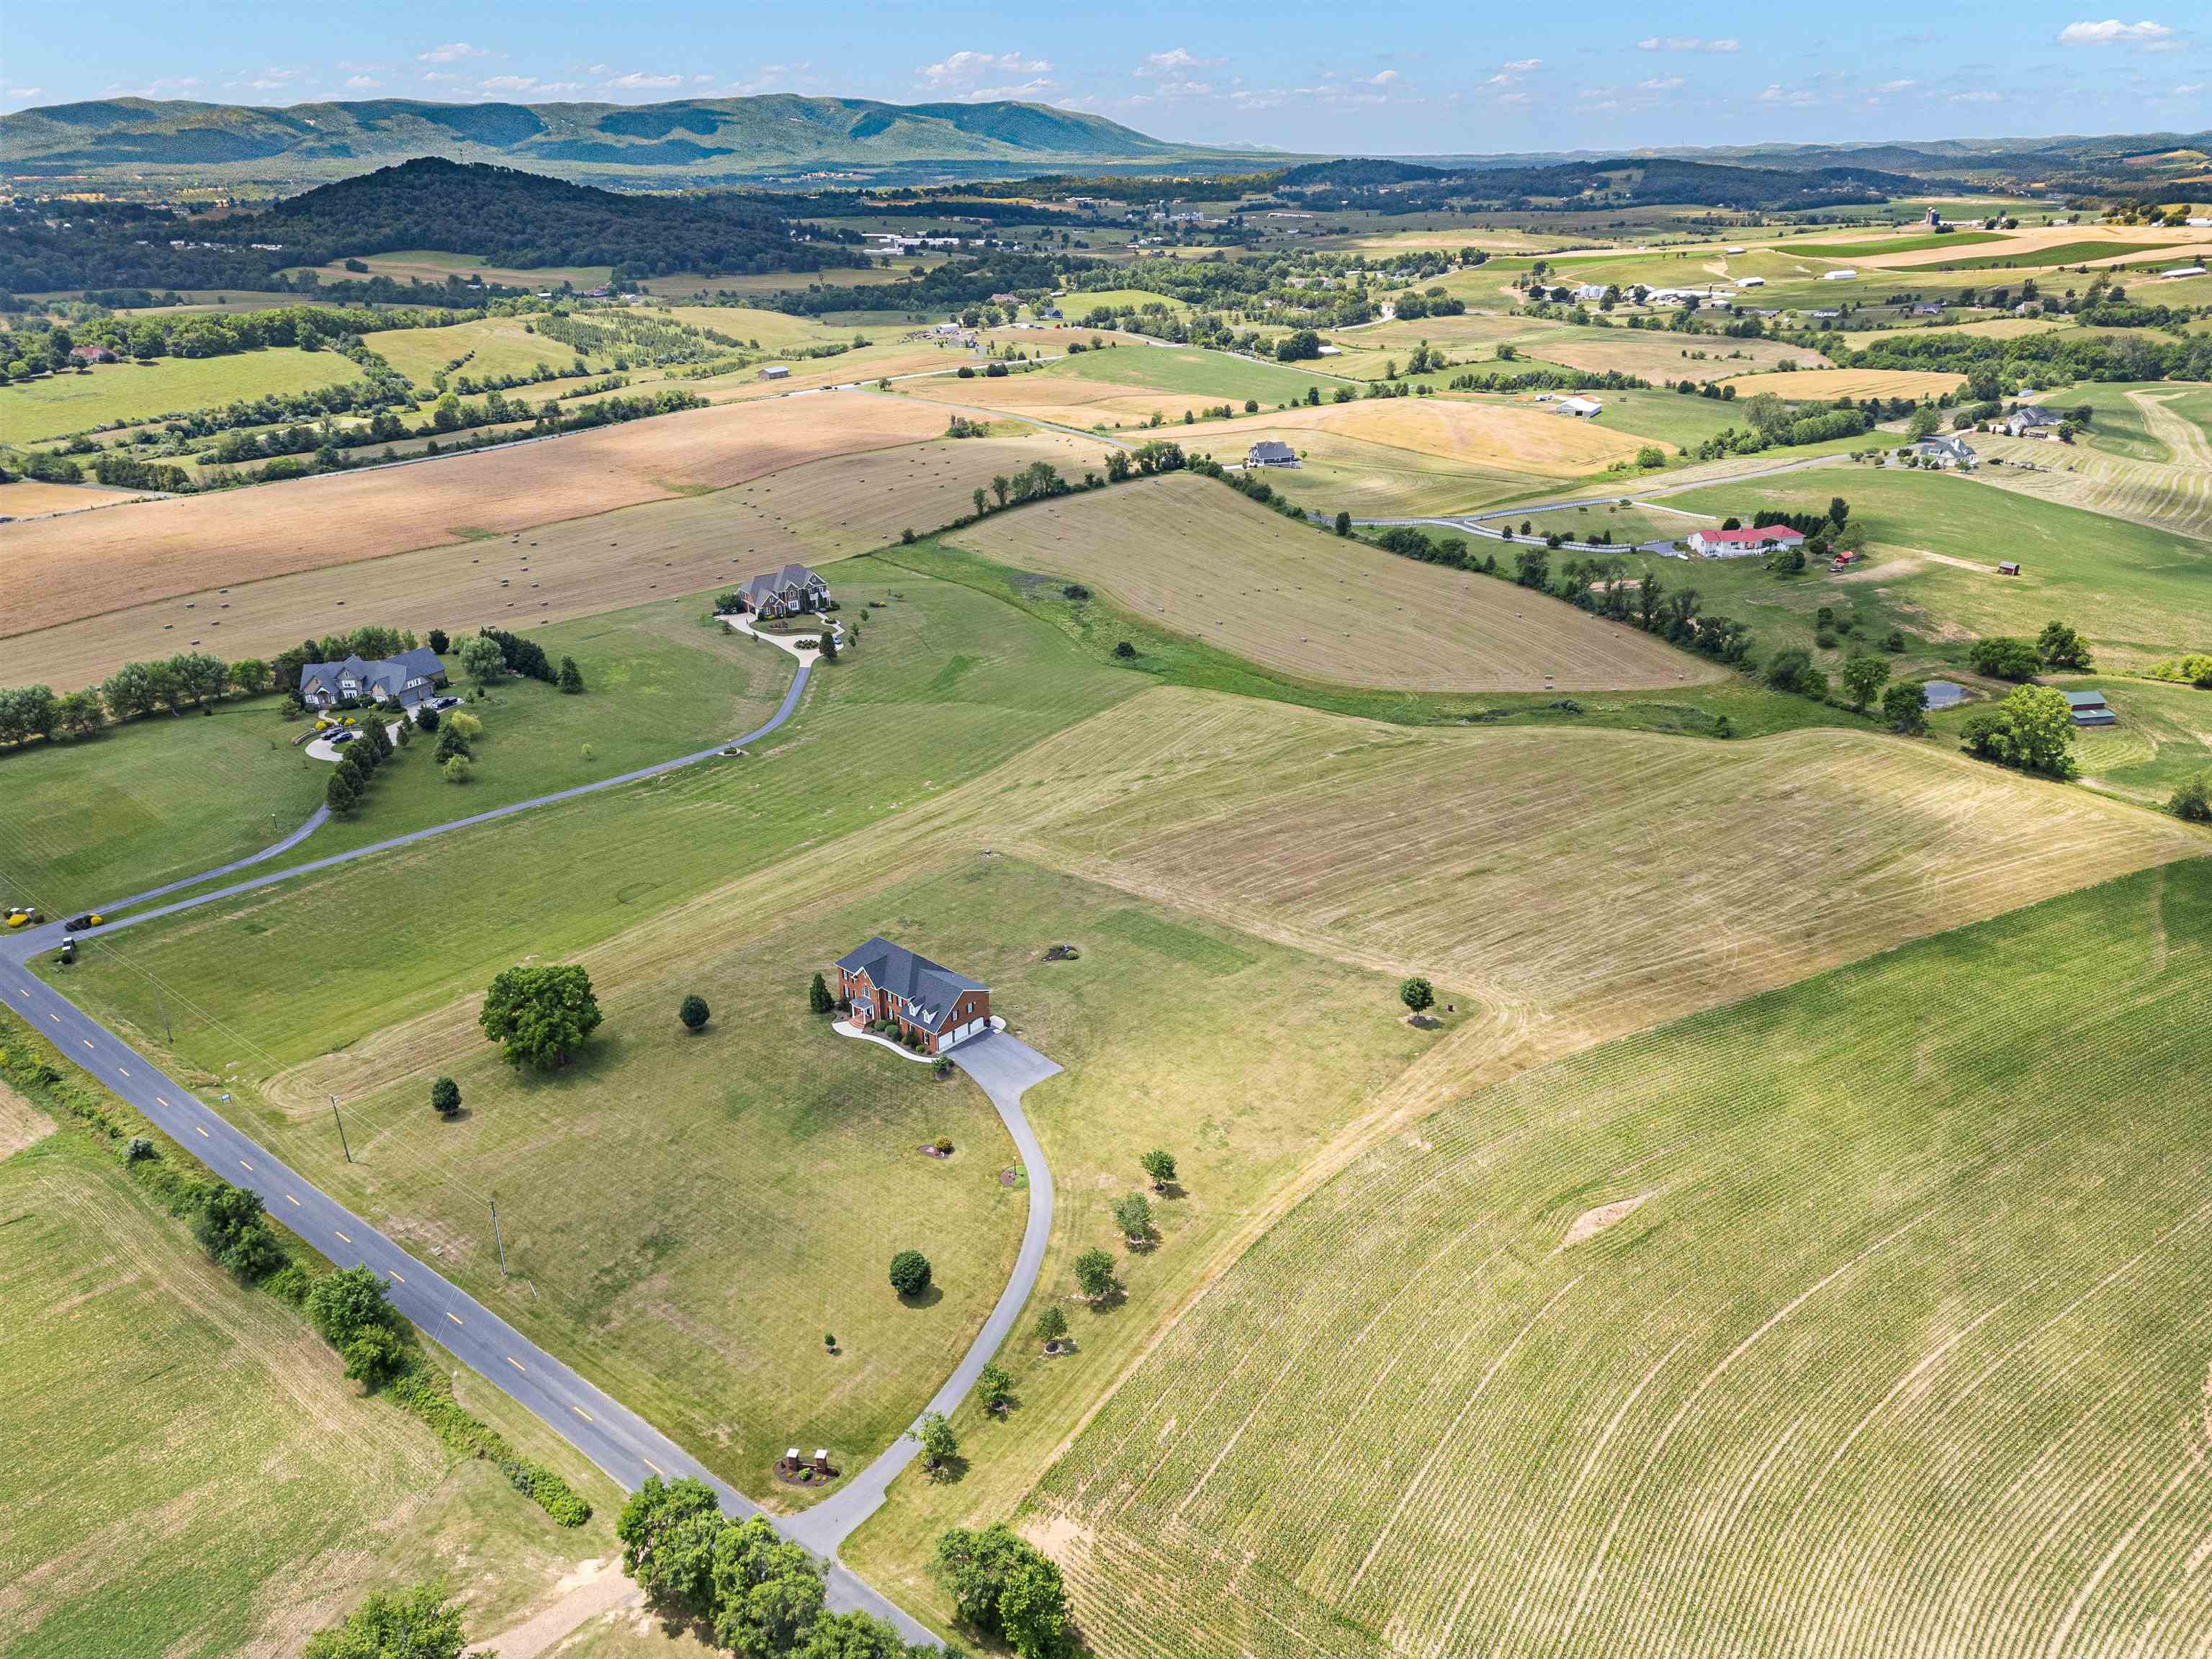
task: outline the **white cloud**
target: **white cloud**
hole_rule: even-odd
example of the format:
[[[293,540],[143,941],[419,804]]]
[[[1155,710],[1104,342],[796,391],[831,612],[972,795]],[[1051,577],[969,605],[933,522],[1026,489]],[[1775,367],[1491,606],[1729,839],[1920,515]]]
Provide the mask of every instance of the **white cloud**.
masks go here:
[[[425,82],[440,85],[455,85],[466,83],[469,77],[464,74],[445,71],[430,70],[423,72],[421,78]]]
[[[2146,20],[2130,24],[2116,18],[2100,21],[2085,21],[2072,22],[2061,30],[2057,38],[2059,44],[2072,46],[2104,46],[2127,44],[2149,47],[2170,41],[2174,33],[2169,26]]]
[[[1793,106],[1802,106],[1815,101],[1815,94],[1808,88],[1799,87],[1787,87],[1774,82],[1765,87],[1759,94],[1759,102]]]
[[[1400,78],[1395,70],[1384,70],[1371,76],[1358,79],[1358,83],[1380,87],[1390,85]]]
[[[1646,91],[1657,92],[1678,89],[1686,84],[1685,78],[1678,75],[1662,77],[1651,77],[1638,82],[1638,88]]]
[[[42,95],[44,89],[40,87],[11,87],[4,89],[4,97],[11,100],[27,100],[35,99]]]
[[[1164,76],[1184,75],[1193,70],[1220,67],[1226,59],[1197,57],[1180,46],[1164,52],[1147,55],[1134,73],[1140,76]]]
[[[1542,60],[1532,58],[1507,62],[1501,66],[1507,74],[1525,74],[1533,72],[1540,67]]]
[[[2204,83],[2199,82],[2175,86],[2171,95],[2176,97],[2191,97],[2201,94],[2206,90]],[[37,89],[32,89],[34,94]]]
[[[1732,53],[1741,50],[1741,41],[1734,38],[1711,39],[1686,36],[1648,37],[1637,43],[1637,49],[1646,52],[1707,52]]]
[[[1018,52],[993,54],[964,50],[954,52],[941,61],[920,67],[915,72],[920,81],[929,87],[945,88],[966,87],[998,74],[1036,76],[1048,74],[1053,66],[1048,60],[1025,58]]]
[[[607,90],[664,90],[680,87],[684,82],[684,76],[677,72],[656,75],[638,71],[633,71],[609,78],[601,84]]]
[[[434,47],[417,55],[417,62],[447,64],[467,59],[489,57],[489,51],[463,41],[445,44]]]
[[[2002,94],[1995,91],[1987,89],[1975,89],[1952,94],[1948,101],[1954,103],[1984,104],[2002,101]]]
[[[1880,84],[1874,88],[1875,93],[1881,94],[1892,94],[1908,90],[1918,83],[1913,79],[1906,78],[1889,81]]]
[[[368,90],[380,88],[383,84],[382,81],[375,76],[365,74],[357,74],[349,77],[344,83],[346,88],[351,90]]]

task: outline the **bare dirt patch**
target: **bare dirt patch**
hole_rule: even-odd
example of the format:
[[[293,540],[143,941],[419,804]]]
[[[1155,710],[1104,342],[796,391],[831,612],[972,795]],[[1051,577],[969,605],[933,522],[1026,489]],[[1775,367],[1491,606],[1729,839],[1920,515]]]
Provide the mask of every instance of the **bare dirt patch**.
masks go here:
[[[52,1120],[10,1089],[5,1083],[0,1083],[0,1160],[46,1137],[56,1127]]]
[[[1559,1249],[1570,1249],[1591,1238],[1627,1217],[1655,1194],[1648,1191],[1626,1199],[1617,1200],[1584,1212],[1575,1219],[1563,1237]]]

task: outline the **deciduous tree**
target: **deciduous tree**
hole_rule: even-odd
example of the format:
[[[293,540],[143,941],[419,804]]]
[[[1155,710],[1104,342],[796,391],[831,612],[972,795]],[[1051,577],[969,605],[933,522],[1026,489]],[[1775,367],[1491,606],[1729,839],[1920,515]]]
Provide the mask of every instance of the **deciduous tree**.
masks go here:
[[[443,1584],[425,1582],[398,1594],[371,1594],[342,1622],[310,1636],[302,1651],[303,1659],[459,1659],[468,1646],[462,1607],[450,1597]]]
[[[933,1269],[928,1259],[919,1250],[906,1248],[895,1254],[890,1264],[889,1277],[892,1288],[902,1297],[918,1297],[927,1290],[931,1282]]]
[[[1177,1170],[1176,1157],[1165,1150],[1155,1148],[1144,1153],[1140,1159],[1140,1165],[1152,1182],[1156,1192],[1163,1192],[1176,1180]]]
[[[679,1019],[687,1029],[695,1033],[702,1030],[708,1022],[710,1016],[709,1007],[705,1000],[696,994],[685,995],[679,1006]]]
[[[501,1042],[508,1063],[549,1066],[564,1064],[603,1020],[585,968],[575,964],[520,965],[503,970],[491,981],[478,1020],[487,1039]]]

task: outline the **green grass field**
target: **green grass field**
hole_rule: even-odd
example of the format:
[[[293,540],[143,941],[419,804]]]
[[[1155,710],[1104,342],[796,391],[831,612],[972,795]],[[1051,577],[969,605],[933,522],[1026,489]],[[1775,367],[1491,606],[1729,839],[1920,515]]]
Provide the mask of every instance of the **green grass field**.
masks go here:
[[[471,781],[455,787],[438,775],[424,737],[380,769],[368,800],[348,817],[330,823],[285,859],[295,863],[687,753],[753,728],[774,709],[792,672],[787,657],[702,622],[703,599],[665,600],[531,631],[555,661],[574,654],[586,677],[587,694],[570,697],[538,682],[509,678],[469,709],[484,722]],[[212,719],[156,717],[114,728],[93,741],[27,748],[0,758],[0,873],[10,902],[36,900],[52,913],[109,901],[239,858],[291,832],[320,803],[330,766],[291,745],[307,725],[282,720],[279,698],[222,705]]]
[[[1152,1352],[1052,1469],[1027,1522],[1069,1568],[1091,1644],[1116,1655],[1659,1654],[1932,1651],[1957,1637],[1989,1653],[2187,1650],[2212,1620],[2212,1581],[2198,1571],[2212,1502],[2203,1468],[2212,1154],[2203,1135],[2212,860],[2199,860],[2056,900],[1537,1069],[1448,1108],[1382,1145],[1277,1225]]]
[[[1873,556],[1863,571],[1837,577],[1822,571],[1784,582],[1750,560],[1660,564],[1662,580],[1698,586],[1711,610],[1736,616],[1767,636],[1786,625],[1790,646],[1810,643],[1798,632],[1819,605],[1862,605],[1882,630],[1899,625],[1960,663],[1968,638],[1990,633],[2033,633],[2056,616],[2089,634],[2112,665],[2128,666],[2191,647],[2212,607],[2212,544],[1947,475],[1840,466],[1707,487],[1668,498],[1672,504],[1707,514],[1744,515],[1765,508],[1823,512],[1832,496],[1843,495],[1873,539]],[[2000,578],[1993,568],[2001,559],[2021,562],[2022,575]]]
[[[351,361],[333,352],[274,348],[206,358],[164,358],[149,364],[120,362],[0,386],[0,442],[22,445],[119,423],[143,422],[264,395],[288,395],[361,379],[362,371]]]
[[[534,374],[540,365],[556,370],[568,370],[580,356],[570,345],[537,335],[525,319],[499,318],[439,328],[382,330],[363,336],[363,343],[426,392],[431,389],[434,375],[453,366],[453,373],[479,380]],[[593,374],[611,370],[613,356],[583,359]]]
[[[1991,252],[1966,259],[1924,268],[1931,270],[1963,271],[2055,266],[2126,258],[2178,264],[2193,263],[2190,246],[2159,247],[2139,241],[2087,239],[2002,253]]]
[[[1826,258],[1843,259],[2000,242],[2007,240],[2001,233],[1964,229],[1940,234],[1933,233],[1834,241],[1791,239],[1778,246],[1778,251],[1806,252]]]
[[[0,1598],[0,1655],[40,1659],[153,1659],[297,1650],[306,1632],[340,1616],[362,1594],[443,1573],[452,1577],[479,1636],[501,1630],[585,1558],[611,1553],[619,1490],[520,1409],[470,1377],[459,1396],[529,1455],[549,1461],[594,1504],[595,1518],[580,1531],[562,1531],[485,1463],[456,1459],[411,1419],[343,1380],[341,1363],[299,1316],[268,1296],[241,1289],[204,1258],[184,1224],[166,1215],[89,1140],[66,1128],[0,1160],[0,1221],[9,1244],[0,1261],[0,1376],[12,1404],[0,1421],[0,1543],[15,1579]]]
[[[1170,313],[1182,313],[1191,309],[1188,302],[1150,290],[1127,288],[1096,290],[1085,289],[1068,292],[1055,301],[1069,322],[1078,322],[1093,310],[1102,307],[1114,311],[1130,307],[1140,311],[1152,306],[1164,307]]]

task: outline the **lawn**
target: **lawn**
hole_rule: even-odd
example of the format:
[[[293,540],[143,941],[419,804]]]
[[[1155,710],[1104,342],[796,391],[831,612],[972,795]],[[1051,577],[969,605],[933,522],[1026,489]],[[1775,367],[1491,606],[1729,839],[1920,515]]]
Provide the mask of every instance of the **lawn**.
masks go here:
[[[0,1376],[12,1403],[0,1423],[0,1547],[14,1580],[0,1597],[0,1655],[41,1659],[155,1659],[297,1650],[307,1632],[337,1618],[367,1592],[446,1573],[467,1603],[471,1632],[487,1637],[515,1624],[584,1559],[612,1554],[619,1490],[526,1413],[469,1378],[460,1397],[529,1455],[550,1462],[598,1511],[585,1528],[566,1532],[513,1490],[490,1464],[453,1457],[416,1420],[343,1380],[341,1363],[295,1311],[236,1284],[204,1259],[183,1223],[167,1216],[89,1140],[67,1128],[0,1161],[0,1206],[9,1243],[0,1273]]]
[[[300,729],[280,720],[281,700],[273,696],[222,704],[211,718],[158,716],[114,727],[94,740],[24,748],[0,756],[0,880],[7,902],[38,902],[53,917],[125,896],[248,854],[295,829],[320,801],[327,769],[289,745]]]
[[[468,709],[483,721],[471,781],[457,787],[440,777],[424,736],[380,770],[368,801],[346,818],[330,823],[287,858],[295,863],[694,751],[757,726],[773,710],[790,678],[789,659],[702,621],[702,602],[685,598],[531,631],[555,662],[573,654],[586,677],[587,695],[571,697],[538,682],[509,678]],[[0,872],[10,891],[36,898],[52,914],[117,899],[244,855],[289,833],[319,804],[331,767],[292,745],[306,726],[282,720],[283,701],[271,697],[221,707],[213,719],[155,717],[115,728],[94,741],[31,747],[0,759]]]
[[[1419,563],[1286,520],[1208,479],[1185,474],[1030,507],[951,533],[946,540],[1017,570],[1038,571],[1088,584],[1155,625],[1191,636],[1278,673],[1330,683],[1409,690],[1487,691],[1676,687],[1723,678],[1723,670],[1640,633],[1487,576]]]
[[[1185,301],[1152,291],[1136,289],[1096,289],[1069,291],[1055,301],[1068,321],[1078,324],[1094,309],[1103,307],[1113,311],[1132,307],[1139,312],[1156,305],[1173,313],[1186,313],[1192,307]]]
[[[1164,1340],[1052,1468],[1025,1526],[1068,1569],[1091,1644],[1123,1655],[1923,1652],[1965,1638],[1988,1653],[2185,1650],[2206,1626],[2201,1562],[2212,1488],[2202,1477],[2212,1155],[2202,1133],[2212,862],[2203,859],[2066,897],[1576,1056],[1456,1102],[1384,1141],[1273,1229]]]
[[[405,328],[380,331],[362,336],[363,343],[426,393],[432,390],[434,375],[447,370],[480,380],[531,374],[544,368],[566,371],[580,358],[576,350],[562,343],[538,335],[525,318],[498,318],[438,328]],[[608,372],[613,367],[613,355],[584,360],[593,374]]]
[[[1663,580],[1698,586],[1711,609],[1755,625],[1766,642],[1808,643],[1795,631],[1820,604],[1870,606],[1881,631],[1899,625],[1960,663],[1968,638],[1990,633],[2033,633],[2055,616],[2083,630],[2112,665],[2132,665],[2195,646],[2212,607],[2212,544],[1949,475],[1854,467],[1749,479],[1670,495],[1673,506],[1747,519],[1765,509],[1825,511],[1832,497],[1844,496],[1874,543],[1868,567],[1836,578],[1821,570],[1785,581],[1766,573],[1756,559],[1658,564]],[[2002,559],[2021,562],[2021,576],[2000,577],[1994,567]],[[1781,630],[1790,616],[1805,619]]]
[[[266,395],[286,396],[360,379],[362,372],[353,362],[333,352],[274,347],[205,358],[162,358],[151,363],[117,362],[0,386],[0,442],[21,445],[114,425],[149,421]]]

